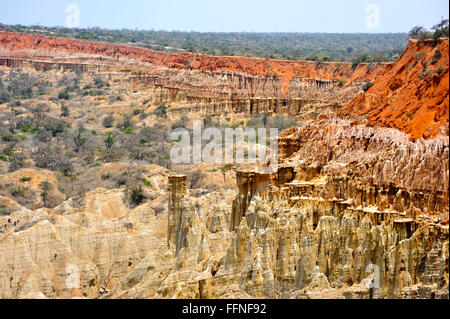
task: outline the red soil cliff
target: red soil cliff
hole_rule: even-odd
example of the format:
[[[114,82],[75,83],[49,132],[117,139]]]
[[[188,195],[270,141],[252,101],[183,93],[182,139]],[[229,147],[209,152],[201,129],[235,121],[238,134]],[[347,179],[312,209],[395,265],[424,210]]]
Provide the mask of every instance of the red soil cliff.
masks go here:
[[[350,115],[366,115],[371,126],[384,126],[396,128],[410,135],[410,140],[415,140],[421,137],[426,138],[436,137],[441,126],[448,126],[449,118],[449,38],[442,38],[436,43],[432,40],[427,40],[419,44],[416,40],[410,40],[402,55],[391,69],[377,79],[374,85],[366,92],[357,96],[346,106],[341,109],[342,113]]]
[[[272,60],[260,58],[238,57],[220,57],[186,52],[173,54],[130,46],[52,37],[30,34],[24,34],[5,32],[0,32],[0,46],[16,50],[38,49],[53,50],[61,50],[73,53],[77,52],[91,54],[130,59],[173,68],[239,72],[244,72],[253,75],[275,75],[281,78],[285,90],[289,85],[289,80],[295,77],[320,79],[325,80],[343,80],[348,84],[352,81],[369,81],[376,78],[392,66],[392,63],[374,63],[370,68],[365,63],[353,68],[351,63],[320,63],[304,61]]]
[[[185,52],[173,54],[130,46],[52,37],[30,34],[0,32],[0,47],[8,48],[24,55],[33,54],[30,50],[37,49],[63,51],[71,53],[83,53],[118,58],[125,58],[164,67],[193,70],[243,72],[253,75],[270,76],[278,76],[281,80],[284,94],[289,86],[291,79],[295,77],[328,80],[343,80],[346,88],[351,82],[374,81],[374,85],[366,92],[358,96],[350,103],[339,110],[342,114],[353,116],[367,116],[370,125],[393,127],[410,134],[412,140],[422,137],[429,138],[437,135],[440,127],[447,125],[448,129],[449,113],[449,39],[440,39],[437,44],[428,40],[420,44],[411,39],[402,55],[395,64],[389,63],[362,64],[355,66],[349,63],[321,63],[302,61],[272,60],[259,58],[237,57],[219,57]],[[433,59],[438,49],[441,57]]]

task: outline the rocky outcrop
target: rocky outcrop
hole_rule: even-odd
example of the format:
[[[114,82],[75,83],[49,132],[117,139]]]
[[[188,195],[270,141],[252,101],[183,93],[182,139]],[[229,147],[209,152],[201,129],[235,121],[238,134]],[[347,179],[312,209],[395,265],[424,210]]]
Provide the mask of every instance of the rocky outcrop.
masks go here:
[[[364,127],[348,121],[323,118],[305,127],[287,130],[281,135],[279,147],[283,149],[278,172],[267,176],[254,171],[238,171],[236,176],[239,192],[233,202],[230,221],[231,242],[221,258],[216,260],[213,273],[204,274],[198,286],[183,287],[193,295],[214,298],[229,296],[231,291],[233,296],[320,298],[330,297],[335,298],[448,298],[448,216],[448,137],[439,137],[432,140],[411,142],[406,135],[392,129]],[[193,240],[189,242],[189,252],[198,251]],[[197,226],[191,221],[190,226],[181,232],[188,233]],[[201,245],[207,245],[207,235]],[[390,166],[392,162],[396,163],[395,170]]]
[[[285,291],[292,290],[294,295],[302,296],[306,291],[316,289],[317,284],[322,290],[337,291],[347,286],[358,284],[365,287],[364,297],[369,298],[370,288],[364,281],[375,284],[374,298],[400,297],[405,293],[404,288],[419,285],[419,290],[427,290],[426,286],[430,285],[433,289],[428,289],[428,295],[422,292],[422,298],[430,298],[432,291],[448,299],[448,274],[444,273],[448,263],[448,228],[423,224],[416,225],[417,230],[408,234],[401,230],[408,221],[391,215],[380,221],[374,213],[343,209],[330,202],[322,202],[318,199],[304,197],[301,204],[294,206],[287,201],[255,199],[255,205],[249,212],[252,217],[243,220],[237,232],[235,246],[230,247],[227,257],[234,261],[236,273],[247,265],[247,275],[240,272],[241,280],[248,286],[242,285],[252,294],[260,295],[268,294],[275,286],[274,281],[283,282],[286,286]],[[431,275],[435,279],[431,282],[425,278]],[[443,258],[434,258],[435,254]]]
[[[119,76],[124,75],[136,86],[151,90],[151,97],[154,102],[160,102],[171,105],[167,112],[172,116],[193,115],[197,114],[214,116],[238,114],[244,116],[255,114],[280,114],[301,115],[304,110],[317,105],[321,107],[343,104],[358,94],[365,82],[355,82],[349,87],[342,89],[342,83],[338,80],[304,79],[297,77],[291,80],[289,89],[285,92],[281,91],[282,81],[279,77],[254,75],[224,71],[207,71],[191,70],[183,71],[152,65],[137,66],[129,61],[118,61],[109,58],[99,59],[94,57],[90,58],[59,58],[49,57],[41,61],[37,51],[37,55],[32,58],[16,57],[0,58],[0,65],[15,68],[32,68],[39,72],[46,72],[54,70],[77,72],[115,74]]]
[[[230,231],[234,231],[239,225],[242,217],[244,217],[249,205],[252,198],[257,194],[265,190],[267,186],[271,184],[271,180],[273,177],[269,174],[260,174],[252,172],[248,172],[238,171],[236,174],[236,179],[239,190],[239,193],[233,202],[230,227]]]
[[[70,198],[52,209],[44,208],[33,210],[18,206],[11,214],[0,217],[0,298],[33,298],[37,296],[51,298],[64,298],[77,297],[100,298],[116,287],[116,283],[161,246],[166,247],[167,223],[166,214],[159,215],[155,213],[155,208],[166,199],[167,176],[164,169],[153,166],[148,166],[149,173],[154,172],[152,176],[154,199],[134,209],[129,208],[124,201],[124,189],[109,189],[97,188],[78,198]],[[15,173],[19,176],[29,176],[31,172],[25,169]],[[48,171],[40,170],[41,178],[48,178]],[[31,183],[39,183],[38,177],[35,171]]]
[[[391,185],[417,192],[434,192],[443,194],[448,191],[448,183],[449,179],[448,164],[449,141],[448,136],[441,136],[428,140],[420,139],[415,142],[408,141],[408,136],[394,129],[382,128],[374,128],[358,125],[351,121],[323,118],[311,125],[297,129],[298,134],[296,139],[301,141],[301,147],[285,162],[293,162],[297,159],[301,168],[296,173],[300,176],[311,175],[311,171],[321,170],[329,176],[348,175],[354,182],[358,181],[366,185],[375,185],[379,187],[387,187]]]
[[[328,296],[344,298],[448,298],[448,231],[448,227],[405,218],[401,213],[382,213],[354,208],[336,201],[327,201],[319,198],[303,196],[294,203],[281,191],[253,197],[244,216],[240,220],[239,226],[231,233],[231,242],[222,257],[216,255],[210,269],[190,278],[189,285],[184,281],[181,289],[179,282],[177,296],[190,297],[220,298],[226,296],[248,296],[261,297],[288,296],[302,298],[322,298]],[[206,257],[203,246],[212,248],[209,235],[198,235],[198,223],[193,222],[187,232],[192,234],[197,233],[197,241],[193,240],[184,248],[193,259],[201,260]],[[186,254],[183,258],[183,266],[176,271],[180,274],[196,268],[186,263]],[[167,288],[163,295],[175,288]]]
[[[169,205],[168,209],[169,213],[168,218],[168,234],[167,238],[169,246],[174,244],[177,253],[182,247],[186,247],[186,237],[187,227],[189,227],[190,220],[190,216],[185,214],[187,210],[182,205],[182,199],[186,192],[186,176],[182,175],[169,176]]]

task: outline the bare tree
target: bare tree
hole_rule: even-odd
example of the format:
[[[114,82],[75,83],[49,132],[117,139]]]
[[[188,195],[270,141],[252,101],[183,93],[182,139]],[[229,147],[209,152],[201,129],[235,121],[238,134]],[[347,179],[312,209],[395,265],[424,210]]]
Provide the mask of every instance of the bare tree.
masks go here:
[[[59,146],[51,145],[42,145],[31,155],[37,167],[43,168],[55,171],[61,171],[66,175],[70,175],[73,173],[73,169],[72,162],[63,147]]]
[[[410,30],[409,35],[410,38],[417,39],[420,41],[422,41],[426,39],[430,34],[428,30],[422,26],[415,26]]]
[[[190,188],[192,189],[199,188],[200,186],[200,181],[203,177],[204,174],[199,170],[197,169],[188,176],[190,183]]]
[[[114,120],[114,116],[112,115],[108,115],[110,116],[107,116],[103,119],[102,124],[105,128],[111,128],[113,126]]]
[[[61,115],[59,116],[64,117],[69,117],[70,113],[68,106],[63,103],[61,105]]]
[[[40,143],[45,143],[49,142],[52,138],[52,134],[51,134],[45,129],[39,129],[39,130],[33,137],[33,141],[42,142]]]

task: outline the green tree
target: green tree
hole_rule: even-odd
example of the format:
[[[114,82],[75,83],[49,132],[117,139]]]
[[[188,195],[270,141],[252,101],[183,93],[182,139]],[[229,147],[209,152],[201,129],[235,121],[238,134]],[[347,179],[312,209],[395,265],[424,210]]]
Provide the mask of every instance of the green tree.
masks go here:
[[[13,148],[11,147],[7,147],[9,148],[4,149],[2,153],[6,156],[8,157],[8,162],[11,162],[11,159],[14,154]]]
[[[73,140],[75,144],[75,152],[77,152],[78,153],[80,149],[85,143],[86,142],[86,138],[82,136],[82,132],[84,132],[84,128],[83,127],[79,127],[76,131],[76,133],[73,139]]]
[[[64,117],[68,117],[70,113],[68,106],[67,106],[63,104],[61,106],[61,115],[59,116]]]
[[[46,203],[49,193],[49,192],[52,188],[52,184],[51,183],[47,181],[44,181],[39,184],[39,188],[40,188],[42,192],[40,193],[40,197],[42,198],[44,203],[44,207],[46,207],[47,201]]]
[[[155,111],[154,112],[155,115],[160,118],[166,118],[167,116],[167,110],[166,106],[162,103],[159,103],[159,104]]]
[[[104,141],[105,145],[107,149],[110,149],[114,143],[114,136],[112,132],[108,132],[106,136],[107,136],[105,140]]]
[[[444,19],[442,18],[440,22],[432,27],[433,32],[434,30],[433,38],[436,39],[440,38],[441,37],[449,37],[449,21],[448,19]]]

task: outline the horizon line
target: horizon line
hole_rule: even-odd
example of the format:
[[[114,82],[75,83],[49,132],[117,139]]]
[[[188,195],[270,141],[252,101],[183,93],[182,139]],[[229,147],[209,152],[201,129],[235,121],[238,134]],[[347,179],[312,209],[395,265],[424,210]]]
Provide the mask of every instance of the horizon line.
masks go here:
[[[50,26],[46,25],[34,24],[23,24],[19,23],[15,24],[7,24],[0,22],[0,25],[5,26],[23,26],[28,28],[33,27],[47,28],[48,29],[54,28],[72,30],[79,30],[98,29],[102,31],[125,31],[148,32],[152,32],[195,33],[206,34],[210,33],[217,34],[232,34],[236,33],[245,34],[311,34],[366,34],[374,35],[391,34],[408,34],[410,31],[401,31],[379,32],[357,32],[359,31],[351,32],[328,32],[318,31],[314,32],[308,31],[206,31],[186,30],[170,29],[172,30],[164,29],[155,29],[121,28],[112,28],[96,26],[91,26],[72,28],[67,27],[59,25]]]

